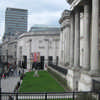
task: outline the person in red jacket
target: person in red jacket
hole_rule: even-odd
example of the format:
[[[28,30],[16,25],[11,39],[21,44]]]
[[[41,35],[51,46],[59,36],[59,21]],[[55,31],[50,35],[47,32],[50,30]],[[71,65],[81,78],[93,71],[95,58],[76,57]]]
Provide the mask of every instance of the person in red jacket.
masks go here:
[[[2,78],[5,78],[5,74],[3,72]]]

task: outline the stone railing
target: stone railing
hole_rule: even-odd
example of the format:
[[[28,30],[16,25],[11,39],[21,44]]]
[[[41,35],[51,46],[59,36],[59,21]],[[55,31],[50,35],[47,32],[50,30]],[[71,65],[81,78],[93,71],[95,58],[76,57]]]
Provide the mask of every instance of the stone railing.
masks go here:
[[[61,73],[65,75],[67,74],[68,70],[60,66],[53,64],[49,64],[49,66]]]

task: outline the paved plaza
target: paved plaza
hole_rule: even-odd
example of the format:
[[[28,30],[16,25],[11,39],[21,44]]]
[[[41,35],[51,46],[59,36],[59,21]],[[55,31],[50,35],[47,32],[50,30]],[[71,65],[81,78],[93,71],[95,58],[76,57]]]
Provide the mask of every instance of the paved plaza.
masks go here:
[[[17,82],[21,79],[18,77],[9,77],[11,78],[3,79],[1,80],[1,84],[2,92],[13,92],[15,87],[17,84]]]

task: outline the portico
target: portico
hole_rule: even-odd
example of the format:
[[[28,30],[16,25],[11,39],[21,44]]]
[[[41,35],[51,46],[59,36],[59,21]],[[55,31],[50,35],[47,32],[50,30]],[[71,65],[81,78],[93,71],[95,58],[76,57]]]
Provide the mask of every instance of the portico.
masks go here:
[[[68,69],[67,80],[69,85],[72,90],[87,91],[92,90],[92,80],[95,79],[100,79],[100,75],[99,52],[99,36],[100,32],[99,31],[100,29],[99,24],[99,20],[100,4],[99,0],[67,0],[67,2],[71,5],[70,18],[70,33],[69,38],[70,44],[69,42],[70,47],[68,50],[69,50],[69,62],[68,62],[70,67],[68,67]],[[68,54],[67,49],[65,49],[66,51],[67,58],[68,58]],[[83,54],[84,55],[81,55],[81,50],[82,50]],[[68,44],[66,48],[68,48],[69,47]],[[82,65],[80,61],[80,59],[82,61]],[[67,29],[66,32],[67,34]],[[82,18],[81,16],[82,14]],[[83,32],[83,36],[82,34]]]

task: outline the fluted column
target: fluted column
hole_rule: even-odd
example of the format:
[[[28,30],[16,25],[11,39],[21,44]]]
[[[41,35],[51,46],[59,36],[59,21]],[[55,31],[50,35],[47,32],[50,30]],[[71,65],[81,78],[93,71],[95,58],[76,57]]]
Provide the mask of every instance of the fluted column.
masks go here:
[[[71,16],[70,24],[71,26],[70,32],[71,30],[70,35],[70,67],[72,67],[74,63],[74,23],[75,25],[74,20],[75,22],[74,17],[74,13],[72,13]]]
[[[64,47],[65,44],[64,43],[65,42],[64,37],[64,30],[63,28],[63,66],[65,63],[65,58]]]
[[[62,40],[62,31],[61,29],[60,38],[60,54],[59,59],[61,65],[62,63],[62,43],[63,45]]]
[[[67,54],[66,49],[67,51],[67,41],[66,43],[67,39],[66,29],[64,29],[64,61],[65,63],[63,64],[66,64]]]
[[[88,70],[90,65],[90,43],[89,45],[90,39],[89,40],[90,33],[90,26],[89,28],[90,24],[90,19],[89,6],[88,2],[86,2],[84,6],[84,56],[83,65],[84,69]]]
[[[70,12],[69,12],[66,19],[66,29],[65,27],[66,37],[65,36],[66,39],[66,66],[69,66],[70,62]]]
[[[79,67],[80,65],[80,15],[79,8],[75,9],[75,40],[74,44],[75,42],[74,47],[74,65],[75,67]]]
[[[64,62],[64,57],[63,54],[64,56],[63,50],[64,52],[63,47],[64,43],[63,42],[63,29],[61,35],[62,33],[62,40],[61,51],[61,61],[63,66]]]
[[[92,0],[92,34],[91,47],[91,72],[93,73],[97,73],[99,70],[99,47],[98,49],[99,45],[99,0]]]
[[[66,28],[66,54],[67,52],[66,64],[69,64],[69,53],[70,55],[69,51],[70,53],[69,46],[70,48],[69,43],[69,33],[70,29],[69,24]]]

